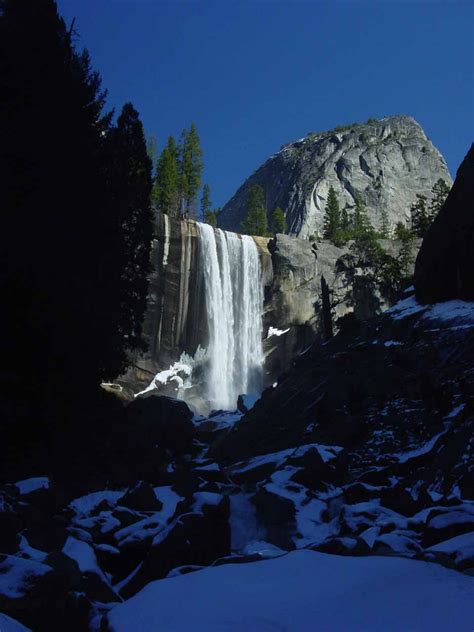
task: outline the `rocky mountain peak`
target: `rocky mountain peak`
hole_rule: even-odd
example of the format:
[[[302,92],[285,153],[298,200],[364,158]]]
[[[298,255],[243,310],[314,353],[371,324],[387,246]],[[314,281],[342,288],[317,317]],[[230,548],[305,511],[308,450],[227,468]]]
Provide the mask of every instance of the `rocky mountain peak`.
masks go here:
[[[269,215],[277,205],[284,210],[289,232],[304,238],[321,233],[324,220],[324,211],[330,186],[335,189],[341,207],[347,205],[349,210],[354,207],[356,199],[360,199],[366,206],[370,218],[375,227],[381,226],[382,214],[386,212],[390,223],[405,222],[409,219],[409,209],[418,194],[431,198],[431,188],[440,177],[451,186],[452,180],[444,158],[427,137],[420,125],[411,116],[397,115],[367,122],[340,126],[326,132],[312,132],[298,141],[284,145],[248,178],[224,207],[221,217],[222,227],[237,231],[245,215],[248,192],[251,186],[258,184],[265,189],[267,208]]]

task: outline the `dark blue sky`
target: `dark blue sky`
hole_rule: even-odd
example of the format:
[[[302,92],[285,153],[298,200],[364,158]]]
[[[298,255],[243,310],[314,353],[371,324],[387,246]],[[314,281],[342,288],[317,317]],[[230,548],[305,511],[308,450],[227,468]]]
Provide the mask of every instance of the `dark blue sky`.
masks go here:
[[[298,139],[310,131],[326,130],[337,125],[400,113],[413,115],[445,157],[453,175],[474,137],[474,2],[441,1],[396,2],[347,0],[285,2],[264,0],[248,2],[194,0],[162,2],[155,0],[58,0],[59,9],[68,23],[75,16],[81,44],[87,47],[109,93],[109,105],[117,109],[130,100],[139,111],[147,133],[156,135],[160,149],[170,133],[178,136],[183,128],[196,121],[205,155],[204,181],[210,183],[214,205],[224,204],[245,178],[284,143]]]

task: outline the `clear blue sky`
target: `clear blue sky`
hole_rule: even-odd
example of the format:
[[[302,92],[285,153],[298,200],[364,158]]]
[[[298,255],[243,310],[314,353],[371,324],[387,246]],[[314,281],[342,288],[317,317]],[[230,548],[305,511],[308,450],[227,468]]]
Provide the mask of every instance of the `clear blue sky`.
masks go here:
[[[123,103],[130,100],[139,111],[147,133],[156,135],[160,149],[170,133],[176,136],[194,120],[201,137],[205,162],[204,181],[210,184],[214,205],[223,205],[247,176],[284,143],[303,137],[307,132],[328,129],[337,125],[400,113],[413,115],[445,157],[453,176],[474,137],[474,1],[377,1],[347,0],[288,2],[264,0],[249,2],[195,0],[162,2],[157,0],[58,0],[59,9],[68,23],[75,16],[80,45],[87,47],[109,93],[108,105],[119,110]]]

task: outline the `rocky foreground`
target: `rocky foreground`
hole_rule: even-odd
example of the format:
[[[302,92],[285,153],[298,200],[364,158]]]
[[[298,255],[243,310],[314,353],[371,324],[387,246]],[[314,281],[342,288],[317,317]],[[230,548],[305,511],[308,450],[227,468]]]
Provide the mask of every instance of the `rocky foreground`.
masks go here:
[[[256,562],[302,549],[347,556],[397,556],[436,563],[466,576],[474,573],[474,304],[455,301],[423,308],[409,295],[393,309],[366,327],[339,335],[327,344],[312,346],[248,413],[217,413],[207,419],[195,418],[183,402],[152,396],[137,400],[127,407],[128,434],[139,433],[143,444],[142,480],[132,485],[90,483],[78,497],[74,484],[41,476],[3,486],[1,494],[0,610],[35,630],[121,630],[113,609],[138,593],[152,581],[198,571],[204,567]]]
[[[125,406],[106,393],[84,417],[77,402],[52,453],[64,455],[50,465],[52,473],[13,481],[0,487],[0,630],[6,632],[67,630],[108,632],[171,630],[273,629],[338,629],[365,630],[424,630],[466,629],[474,619],[474,290],[472,282],[474,219],[471,194],[474,170],[474,145],[458,172],[458,178],[418,257],[415,275],[417,296],[434,304],[418,304],[412,287],[393,308],[363,325],[349,318],[336,337],[309,347],[249,411],[219,411],[206,418],[195,417],[184,402],[148,394]],[[182,600],[192,607],[188,617]]]

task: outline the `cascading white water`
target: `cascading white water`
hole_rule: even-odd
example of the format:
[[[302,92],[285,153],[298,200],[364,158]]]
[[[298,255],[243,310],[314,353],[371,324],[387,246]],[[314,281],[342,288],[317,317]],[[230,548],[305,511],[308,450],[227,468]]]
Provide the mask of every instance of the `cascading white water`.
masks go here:
[[[203,276],[209,335],[207,354],[208,366],[205,382],[205,397],[212,408],[235,409],[239,393],[260,393],[263,366],[262,331],[263,296],[259,255],[255,241],[250,237],[215,229],[206,224],[198,224],[200,243],[200,266]]]

